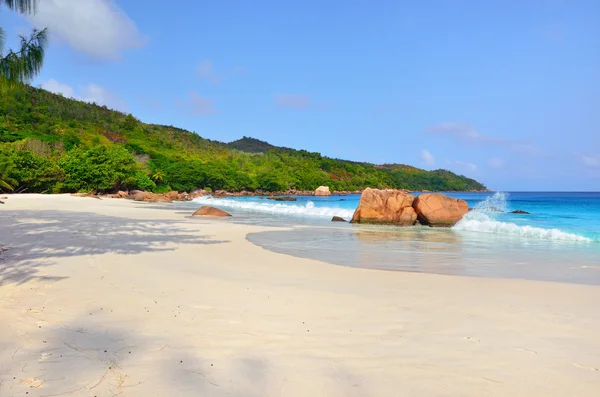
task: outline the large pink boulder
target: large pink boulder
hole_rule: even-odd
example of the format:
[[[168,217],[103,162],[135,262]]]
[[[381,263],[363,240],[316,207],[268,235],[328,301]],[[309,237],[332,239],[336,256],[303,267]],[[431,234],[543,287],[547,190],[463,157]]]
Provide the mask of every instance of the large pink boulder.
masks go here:
[[[401,226],[411,226],[415,224],[418,216],[412,206],[414,200],[414,196],[405,191],[397,190],[380,190],[368,188],[362,192],[359,204],[352,218],[352,223],[385,224]]]
[[[468,211],[468,205],[466,201],[445,196],[441,194],[422,194],[415,199],[413,205],[418,217],[419,222],[424,225],[428,225],[434,227],[450,227],[457,223]]]

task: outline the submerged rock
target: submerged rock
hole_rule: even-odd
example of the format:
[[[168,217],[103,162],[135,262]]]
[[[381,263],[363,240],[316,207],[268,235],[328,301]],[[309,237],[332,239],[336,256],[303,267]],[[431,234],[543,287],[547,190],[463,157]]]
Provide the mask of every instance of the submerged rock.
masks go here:
[[[330,190],[328,186],[319,186],[315,191],[314,195],[317,196],[330,196],[331,194]]]
[[[412,206],[415,199],[413,195],[405,191],[397,190],[380,190],[368,188],[362,192],[359,204],[351,220],[352,223],[385,224],[401,226],[410,226],[414,225],[417,219],[417,215]]]
[[[466,201],[453,198],[440,194],[424,194],[417,197],[414,201],[413,206],[417,214],[418,219],[422,225],[428,225],[432,227],[450,227],[457,223],[468,211],[468,205]]]
[[[225,217],[232,216],[232,215],[220,209],[208,206],[203,206],[192,214],[192,216],[202,216],[221,217]]]
[[[331,221],[334,222],[348,222],[343,218],[338,216],[334,216]]]
[[[514,210],[516,211],[512,211],[509,213],[516,214],[529,214],[531,213],[521,210]]]
[[[275,201],[297,201],[297,198],[293,197],[274,197],[272,198],[268,198]]]

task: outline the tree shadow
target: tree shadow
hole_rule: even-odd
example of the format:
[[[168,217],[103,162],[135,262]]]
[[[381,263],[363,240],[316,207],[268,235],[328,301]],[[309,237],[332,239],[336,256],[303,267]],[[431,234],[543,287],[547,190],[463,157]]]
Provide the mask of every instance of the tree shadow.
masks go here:
[[[148,252],[172,251],[176,249],[173,244],[220,244],[228,241],[211,240],[211,236],[197,234],[182,226],[187,221],[134,219],[88,213],[63,211],[0,211],[0,243],[3,249],[0,253],[0,286],[11,283],[20,284],[36,279],[48,281],[56,281],[62,278],[43,276],[39,274],[41,268],[55,264],[51,259],[71,256],[98,255],[106,253],[114,253],[126,255],[132,255]]]
[[[83,313],[63,322],[59,321],[51,326],[28,328],[27,323],[43,317],[43,310],[36,309],[20,326],[27,332],[21,332],[10,342],[0,342],[0,396],[4,390],[10,395],[33,395],[47,397],[63,395],[92,396],[146,395],[151,396],[230,396],[261,397],[281,394],[284,383],[289,382],[288,387],[307,387],[298,383],[293,367],[276,357],[266,355],[252,343],[244,343],[243,335],[238,336],[237,343],[226,348],[227,352],[217,351],[209,345],[204,346],[193,343],[194,339],[175,330],[169,334],[158,332],[144,332],[145,328],[134,321],[124,325],[116,325],[111,310],[93,310],[93,317]],[[323,369],[317,382],[338,391],[350,384],[355,392],[347,395],[358,396],[357,383],[361,383],[359,376],[350,372],[338,358],[317,355],[316,360]],[[55,307],[45,307],[51,312],[55,312]],[[135,317],[135,310],[130,313]]]

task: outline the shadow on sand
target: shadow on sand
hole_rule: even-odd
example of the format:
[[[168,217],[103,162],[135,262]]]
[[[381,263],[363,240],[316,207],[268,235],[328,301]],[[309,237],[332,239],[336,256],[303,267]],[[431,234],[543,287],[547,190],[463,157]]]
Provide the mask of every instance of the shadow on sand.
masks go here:
[[[182,226],[187,221],[134,219],[102,215],[91,213],[60,211],[0,211],[0,244],[2,248],[0,255],[0,286],[12,283],[21,284],[32,280],[57,281],[62,277],[51,277],[38,275],[40,268],[54,264],[52,258],[110,253],[133,255],[145,252],[154,252],[174,250],[170,243],[187,244],[217,244],[227,242],[211,240],[210,236],[194,234]]]

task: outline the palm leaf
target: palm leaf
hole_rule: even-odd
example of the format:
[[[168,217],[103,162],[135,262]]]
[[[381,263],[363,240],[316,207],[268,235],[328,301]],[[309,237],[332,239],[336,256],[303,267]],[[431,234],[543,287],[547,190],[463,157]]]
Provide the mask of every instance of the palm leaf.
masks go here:
[[[0,53],[1,55],[4,51],[5,33],[2,27],[0,27]]]
[[[36,76],[40,71],[43,65],[45,51],[45,47],[47,43],[47,29],[39,30],[35,29],[29,38],[21,35],[21,47],[19,51],[15,52],[11,50],[2,58],[0,58],[0,77],[9,82],[28,82]]]
[[[0,178],[0,188],[5,189],[10,191],[14,190],[14,187],[10,185],[7,181],[5,181]]]
[[[5,4],[9,8],[17,11],[21,13],[25,13],[29,14],[37,12],[37,6],[38,0],[0,0],[0,5]]]

